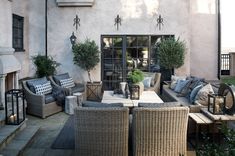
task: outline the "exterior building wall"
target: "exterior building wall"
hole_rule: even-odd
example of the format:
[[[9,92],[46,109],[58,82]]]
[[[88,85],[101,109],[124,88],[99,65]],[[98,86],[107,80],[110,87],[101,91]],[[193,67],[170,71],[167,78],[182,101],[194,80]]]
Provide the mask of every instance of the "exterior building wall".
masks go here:
[[[207,79],[215,79],[217,72],[217,23],[215,8],[215,0],[140,0],[94,0],[93,7],[58,7],[55,0],[48,0],[48,55],[52,56],[58,62],[62,64],[58,69],[58,73],[68,72],[75,80],[88,81],[87,73],[78,67],[73,62],[73,55],[69,38],[74,30],[78,42],[83,41],[87,38],[94,40],[100,47],[100,39],[101,35],[129,34],[140,35],[157,35],[172,34],[186,42],[187,48],[185,63],[182,67],[176,70],[176,75],[195,75],[203,77]],[[45,50],[45,6],[44,1],[33,0],[29,0],[26,8],[28,23],[26,27],[28,42],[26,51],[22,59],[28,64],[28,69],[23,72],[21,76],[24,77],[34,75],[35,70],[32,66],[31,57],[40,53],[44,54]],[[100,64],[91,73],[93,80],[100,80],[101,74],[101,69]],[[164,25],[161,31],[156,28],[156,18],[160,13],[164,19]],[[122,23],[118,31],[114,25],[114,20],[118,13],[122,19]],[[193,5],[199,5],[199,2],[205,3],[209,7],[202,8],[208,12],[201,12]],[[76,32],[73,21],[77,13],[80,19],[80,26]],[[19,8],[25,10],[24,6],[14,5]],[[13,1],[14,4],[22,2]],[[26,66],[22,65],[23,69]],[[12,10],[18,10],[16,8]]]
[[[217,15],[216,0],[191,0],[191,14],[190,22],[191,24],[191,58],[190,60],[191,64],[190,69],[191,75],[196,75],[210,80],[213,79],[217,79],[218,59],[218,34],[217,19]]]

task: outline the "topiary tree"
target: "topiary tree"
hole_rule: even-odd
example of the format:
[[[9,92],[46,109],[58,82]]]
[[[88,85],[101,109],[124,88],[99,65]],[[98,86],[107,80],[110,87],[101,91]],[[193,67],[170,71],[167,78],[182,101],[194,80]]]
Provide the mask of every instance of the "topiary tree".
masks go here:
[[[76,65],[80,66],[80,67],[88,72],[88,77],[90,81],[91,82],[92,82],[91,80],[90,71],[94,69],[97,64],[99,63],[100,59],[99,53],[100,53],[99,49],[95,42],[95,41],[87,39],[86,39],[84,43],[79,43],[74,45],[72,51],[73,49],[74,56],[73,60]]]
[[[173,37],[171,37],[169,38],[163,39],[162,41],[157,44],[158,58],[159,56],[160,65],[167,69],[169,69],[171,72],[171,69],[178,68],[182,66],[184,64],[185,54],[186,49],[185,42],[179,40],[179,37],[177,40]]]
[[[61,63],[57,63],[54,59],[53,61],[53,57],[49,56],[37,55],[38,56],[33,56],[32,58],[33,62],[36,67],[36,73],[37,77],[41,77],[53,75],[56,73],[56,69],[60,64]]]

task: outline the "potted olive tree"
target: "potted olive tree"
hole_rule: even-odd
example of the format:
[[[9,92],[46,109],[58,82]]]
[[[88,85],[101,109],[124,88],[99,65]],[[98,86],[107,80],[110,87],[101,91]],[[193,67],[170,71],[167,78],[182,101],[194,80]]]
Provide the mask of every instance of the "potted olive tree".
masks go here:
[[[87,87],[86,92],[87,90],[87,96],[88,100],[100,100],[101,94],[101,86],[102,86],[101,82],[93,82],[91,78],[91,73],[90,75],[91,70],[95,69],[95,66],[99,63],[100,59],[100,52],[98,47],[95,42],[95,41],[88,39],[87,38],[84,42],[75,44],[72,49],[74,54],[74,58],[73,59],[74,63],[86,71],[87,71],[89,80],[89,82],[87,82]]]
[[[60,64],[61,63],[57,63],[53,58],[54,57],[49,56],[47,57],[43,55],[36,55],[38,56],[33,56],[32,58],[33,62],[36,67],[36,76],[40,78],[46,76],[48,76],[56,74],[56,69]]]
[[[170,75],[172,75],[172,69],[175,69],[180,67],[184,64],[185,54],[186,48],[185,43],[184,41],[180,41],[178,37],[177,41],[174,37],[172,37],[164,39],[156,45],[158,47],[156,47],[158,55],[155,55],[159,57],[160,65],[166,69],[170,71]]]
[[[142,82],[144,78],[144,76],[143,72],[138,69],[133,69],[129,74],[128,72],[128,76],[127,78],[129,82],[130,89],[131,95],[135,95],[137,96],[136,99],[140,98],[139,97],[142,93],[144,90],[144,86]],[[139,90],[139,91],[139,95],[137,95],[138,93],[135,93],[135,91],[137,91],[138,92],[138,88],[137,90],[135,89],[136,87],[134,86],[138,86]],[[133,100],[135,98],[134,96]]]

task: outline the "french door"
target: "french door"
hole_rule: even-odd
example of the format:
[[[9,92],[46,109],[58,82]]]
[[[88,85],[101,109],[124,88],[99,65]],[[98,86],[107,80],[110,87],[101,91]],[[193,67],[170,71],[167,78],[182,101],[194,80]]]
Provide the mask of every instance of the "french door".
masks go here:
[[[162,38],[167,37],[174,36],[172,35],[156,35],[152,36],[146,35],[101,35],[101,49],[102,53],[101,70],[101,76],[104,90],[112,90],[118,87],[119,83],[126,80],[128,72],[134,68],[137,68],[143,71],[154,72],[160,72],[159,62],[156,50],[156,43],[160,41]]]

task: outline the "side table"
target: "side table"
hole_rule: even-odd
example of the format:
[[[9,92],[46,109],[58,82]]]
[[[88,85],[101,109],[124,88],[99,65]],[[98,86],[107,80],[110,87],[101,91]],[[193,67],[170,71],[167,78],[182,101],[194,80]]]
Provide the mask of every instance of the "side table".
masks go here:
[[[74,108],[75,108],[79,107],[77,105],[77,97],[75,96],[66,96],[65,99],[65,113],[70,114],[70,115],[74,114]]]
[[[193,120],[196,124],[196,147],[198,144],[198,140],[199,134],[198,136],[199,130],[199,126],[205,125],[208,126],[211,124],[213,124],[213,121],[206,116],[202,113],[189,113],[189,118]]]
[[[83,93],[77,92],[78,93],[73,93],[73,96],[76,96],[77,100],[77,104],[78,106],[82,106],[83,98]]]

